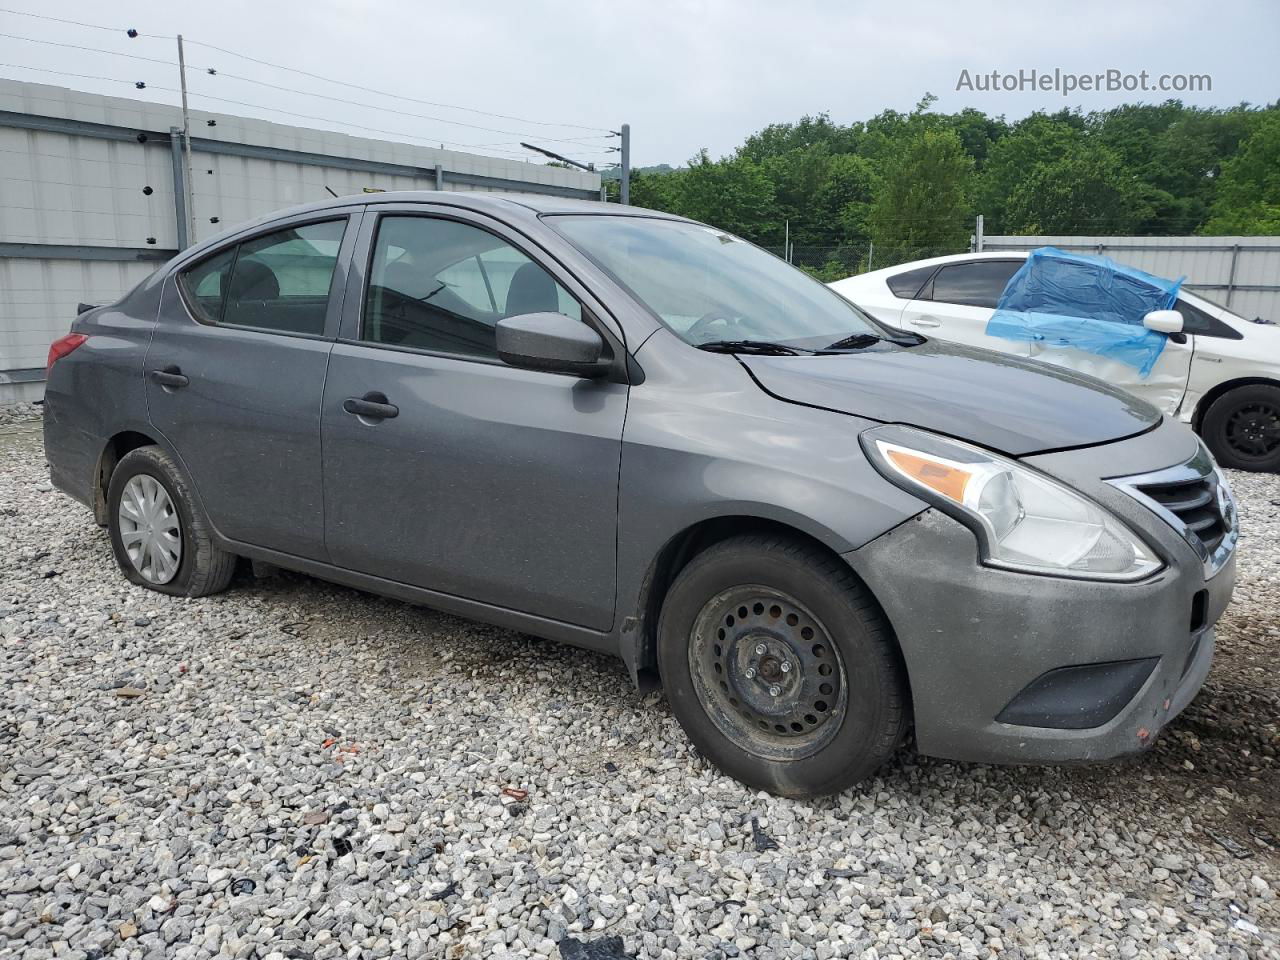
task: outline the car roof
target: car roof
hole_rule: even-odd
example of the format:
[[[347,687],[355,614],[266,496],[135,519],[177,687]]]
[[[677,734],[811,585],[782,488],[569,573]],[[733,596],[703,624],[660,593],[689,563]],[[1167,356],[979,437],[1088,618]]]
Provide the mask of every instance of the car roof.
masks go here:
[[[254,219],[240,223],[183,250],[171,263],[179,266],[196,261],[235,237],[270,227],[276,221],[369,205],[400,203],[434,203],[496,214],[537,217],[546,214],[583,214],[649,217],[684,221],[681,217],[649,209],[599,201],[526,193],[479,191],[448,191],[416,190],[412,191],[391,191],[365,195],[345,195],[280,209]]]
[[[531,193],[476,191],[453,191],[412,190],[408,191],[392,191],[363,195],[348,195],[331,198],[276,211],[262,218],[262,222],[297,215],[349,207],[354,204],[415,203],[441,203],[478,210],[489,210],[522,208],[538,214],[600,214],[654,216],[682,219],[662,212],[601,201],[571,198]]]

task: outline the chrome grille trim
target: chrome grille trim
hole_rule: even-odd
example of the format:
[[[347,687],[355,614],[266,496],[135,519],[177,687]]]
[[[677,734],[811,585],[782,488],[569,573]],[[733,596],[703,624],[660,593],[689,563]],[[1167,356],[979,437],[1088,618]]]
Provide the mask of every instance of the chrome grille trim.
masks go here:
[[[1220,571],[1234,551],[1238,538],[1238,520],[1235,501],[1225,477],[1202,443],[1195,456],[1182,464],[1148,473],[1111,479],[1106,481],[1139,502],[1169,524],[1196,553],[1203,563],[1206,581]],[[1155,489],[1167,494],[1165,503],[1152,494]],[[1209,533],[1208,540],[1202,538],[1195,527]],[[1207,489],[1211,502],[1204,502],[1203,493]]]

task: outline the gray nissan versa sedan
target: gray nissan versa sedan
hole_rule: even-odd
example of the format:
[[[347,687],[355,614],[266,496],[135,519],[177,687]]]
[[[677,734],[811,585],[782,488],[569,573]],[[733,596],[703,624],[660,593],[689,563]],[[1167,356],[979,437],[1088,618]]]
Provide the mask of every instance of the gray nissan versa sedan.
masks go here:
[[[44,425],[53,482],[94,510],[128,579],[182,597],[224,589],[240,556],[557,640],[620,655],[637,683],[658,679],[691,741],[721,769],[749,784],[790,796],[835,792],[871,774],[897,747],[911,723],[921,753],[980,762],[1101,759],[1142,749],[1193,698],[1211,666],[1216,622],[1233,593],[1237,515],[1224,478],[1192,432],[1133,397],[1058,368],[929,340],[879,325],[822,285],[754,246],[706,225],[632,208],[545,198],[455,193],[389,193],[295,208],[186,250],[117,303],[85,311],[50,352]]]

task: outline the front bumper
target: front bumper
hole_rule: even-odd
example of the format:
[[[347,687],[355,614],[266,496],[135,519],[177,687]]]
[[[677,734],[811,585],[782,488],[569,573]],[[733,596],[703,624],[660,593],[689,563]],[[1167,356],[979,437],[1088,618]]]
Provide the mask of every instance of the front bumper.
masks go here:
[[[1230,601],[1235,581],[1234,553],[1208,581],[1203,561],[1170,525],[1140,503],[1101,480],[1086,484],[1076,475],[1071,482],[1123,518],[1164,556],[1167,567],[1142,582],[1123,584],[1028,575],[982,566],[970,529],[937,510],[930,510],[844,557],[879,599],[897,634],[909,676],[919,752],[929,755],[979,762],[1055,762],[1103,759],[1144,750],[1158,732],[1196,696],[1213,663],[1214,625]],[[1039,462],[1041,468],[1065,477],[1074,471]],[[1082,458],[1098,452],[1078,452],[1068,459],[1078,472]],[[1110,459],[1104,446],[1099,463]]]

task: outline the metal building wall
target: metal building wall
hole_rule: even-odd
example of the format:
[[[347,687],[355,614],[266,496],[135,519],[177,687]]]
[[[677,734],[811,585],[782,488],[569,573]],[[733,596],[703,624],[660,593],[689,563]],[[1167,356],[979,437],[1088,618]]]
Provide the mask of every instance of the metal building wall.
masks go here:
[[[1044,246],[1052,246],[1075,252],[1099,254],[1159,276],[1170,278],[1186,277],[1185,287],[1250,319],[1258,317],[1280,323],[1280,237],[1174,237],[988,236],[983,239],[982,249],[986,251],[1013,250],[1022,251]]]
[[[356,137],[201,111],[192,111],[192,212],[185,211],[180,111],[176,107],[85,93],[46,85],[0,80],[0,402],[40,396],[48,344],[67,330],[79,303],[104,303],[117,298],[185,246],[180,236],[187,216],[198,241],[281,208],[325,198],[381,190],[426,189],[532,192],[598,200],[600,193],[599,175],[544,165]]]

